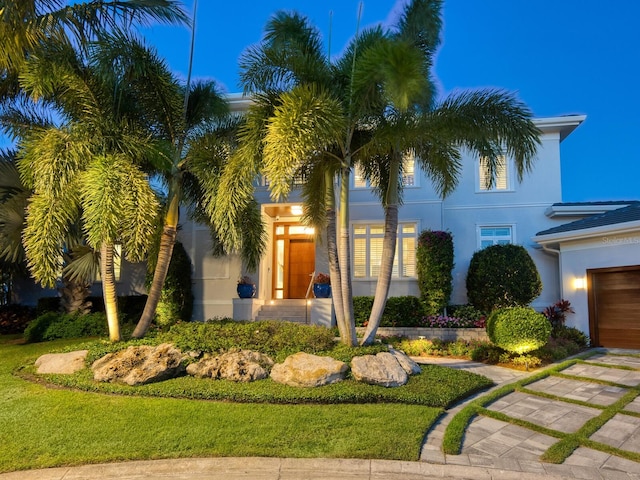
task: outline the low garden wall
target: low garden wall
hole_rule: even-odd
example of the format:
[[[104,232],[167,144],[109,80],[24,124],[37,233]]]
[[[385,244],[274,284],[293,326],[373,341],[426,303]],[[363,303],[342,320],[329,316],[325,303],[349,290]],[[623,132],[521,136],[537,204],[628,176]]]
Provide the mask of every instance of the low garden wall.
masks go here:
[[[435,328],[413,327],[380,327],[377,331],[377,335],[382,336],[401,336],[413,339],[423,337],[427,339],[438,339],[446,341],[454,341],[459,340],[472,341],[489,341],[485,328]],[[356,329],[359,334],[364,334],[365,327],[357,327]]]

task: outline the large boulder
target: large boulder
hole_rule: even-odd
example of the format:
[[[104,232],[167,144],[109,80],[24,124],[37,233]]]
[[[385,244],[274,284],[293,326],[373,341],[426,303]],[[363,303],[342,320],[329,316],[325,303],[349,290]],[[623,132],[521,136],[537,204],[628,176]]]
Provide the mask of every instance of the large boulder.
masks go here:
[[[348,364],[329,357],[325,357],[299,352],[286,358],[284,362],[279,364],[274,365],[271,371],[271,378],[276,382],[298,387],[314,387],[334,383],[344,379],[348,370]]]
[[[381,352],[375,355],[367,355],[354,357],[351,362],[351,368],[352,376],[357,380],[365,383],[389,387],[396,387],[401,386],[407,383],[409,376],[405,370],[393,354],[388,352]]]
[[[413,360],[403,352],[396,350],[392,348],[389,348],[389,353],[391,353],[408,375],[412,375],[421,373],[421,369],[420,365]]]
[[[85,368],[85,360],[89,350],[81,350],[67,353],[45,354],[41,356],[36,360],[35,364],[38,374],[73,374]]]
[[[248,350],[234,350],[215,357],[206,357],[197,362],[187,366],[187,374],[202,378],[225,379],[239,382],[249,382],[266,378],[269,376],[269,371],[274,364],[273,360],[266,355],[259,352]]]
[[[151,346],[131,346],[124,350],[108,354],[94,362],[91,367],[96,381],[109,382],[118,382],[130,385],[140,385],[165,380],[176,377],[184,373],[182,362],[183,356],[181,352],[171,344],[165,343],[155,347]]]

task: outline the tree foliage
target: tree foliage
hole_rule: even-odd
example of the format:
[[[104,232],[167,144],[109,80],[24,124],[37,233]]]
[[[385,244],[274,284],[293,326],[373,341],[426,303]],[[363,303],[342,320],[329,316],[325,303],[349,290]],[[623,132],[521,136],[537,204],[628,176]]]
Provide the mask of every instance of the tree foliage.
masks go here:
[[[490,246],[475,253],[471,260],[466,279],[467,294],[469,302],[477,308],[483,311],[489,312],[496,308],[528,305],[541,293],[542,285],[539,273],[535,264],[524,247],[519,245],[507,244]]]

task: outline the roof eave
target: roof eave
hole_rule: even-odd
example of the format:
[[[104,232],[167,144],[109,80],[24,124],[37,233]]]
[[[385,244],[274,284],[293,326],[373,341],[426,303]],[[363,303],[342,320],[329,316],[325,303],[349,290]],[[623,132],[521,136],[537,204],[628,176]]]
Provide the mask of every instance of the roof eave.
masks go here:
[[[531,237],[533,241],[542,245],[554,244],[569,241],[588,239],[598,237],[606,234],[611,235],[618,235],[636,231],[640,231],[640,220],[613,224],[589,228],[560,232],[552,234],[538,235]]]

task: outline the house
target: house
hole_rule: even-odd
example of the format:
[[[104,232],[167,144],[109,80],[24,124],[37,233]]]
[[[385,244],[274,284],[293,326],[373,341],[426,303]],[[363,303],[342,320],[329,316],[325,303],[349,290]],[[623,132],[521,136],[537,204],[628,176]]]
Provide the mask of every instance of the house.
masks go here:
[[[454,239],[455,261],[452,304],[466,304],[466,272],[473,253],[486,246],[498,243],[515,243],[525,246],[538,267],[543,285],[543,292],[534,302],[533,307],[541,309],[558,301],[563,292],[559,276],[559,257],[532,240],[540,232],[558,227],[567,219],[561,215],[547,215],[548,210],[562,203],[560,149],[561,143],[585,120],[586,116],[563,116],[536,119],[535,123],[542,132],[541,145],[532,171],[519,182],[511,159],[505,158],[494,186],[487,187],[484,166],[480,158],[465,157],[458,187],[444,200],[439,197],[427,176],[416,166],[413,158],[406,157],[404,167],[404,201],[400,210],[396,261],[390,295],[418,295],[415,253],[418,235],[426,229],[451,231]],[[321,236],[300,223],[301,203],[295,192],[285,203],[272,203],[266,186],[258,186],[256,192],[269,237],[268,245],[257,272],[253,276],[257,287],[255,299],[236,299],[236,280],[243,274],[241,262],[237,257],[214,258],[209,253],[209,234],[207,228],[187,221],[180,232],[180,238],[192,259],[195,290],[194,318],[203,319],[219,316],[233,316],[237,318],[267,318],[290,316],[321,323],[330,323],[330,302],[319,299],[310,300],[309,289],[313,272],[328,272],[326,245]],[[353,295],[374,295],[384,232],[382,207],[356,168],[351,177],[350,207]],[[231,104],[241,110],[241,98]]]
[[[589,334],[593,345],[626,348],[640,348],[640,201],[623,202],[601,202],[553,204],[546,214],[549,218],[564,217],[574,221],[540,231],[532,239],[558,259],[558,277],[562,279],[560,286],[560,296],[570,301],[575,312],[570,319],[571,325]]]

